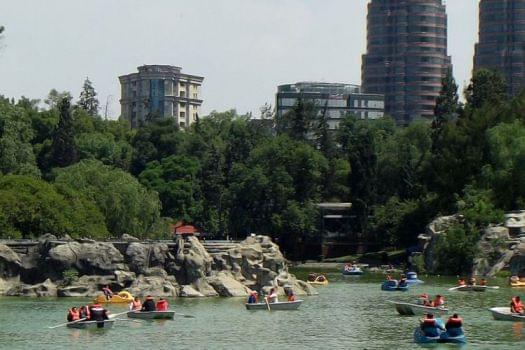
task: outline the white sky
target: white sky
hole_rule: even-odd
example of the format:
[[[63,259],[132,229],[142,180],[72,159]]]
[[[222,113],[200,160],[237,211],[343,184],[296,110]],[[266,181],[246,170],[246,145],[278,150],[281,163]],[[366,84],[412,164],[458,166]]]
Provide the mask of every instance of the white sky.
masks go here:
[[[85,76],[89,76],[98,92],[101,105],[110,100],[110,115],[115,119],[120,113],[120,90],[118,76],[136,71],[136,67],[143,64],[169,64],[182,67],[185,73],[205,76],[202,93],[204,102],[201,114],[235,108],[241,113],[253,111],[254,116],[259,114],[258,108],[266,102],[273,103],[277,85],[299,81],[315,81],[360,83],[361,69],[361,56],[366,50],[366,0],[84,0],[0,0],[0,24],[6,27],[5,36],[0,45],[0,95],[17,98],[21,96],[43,99],[52,88],[70,91],[77,99]],[[449,25],[449,53],[452,57],[455,78],[462,87],[470,78],[474,45],[477,40],[478,12],[478,0],[448,0],[447,8]]]

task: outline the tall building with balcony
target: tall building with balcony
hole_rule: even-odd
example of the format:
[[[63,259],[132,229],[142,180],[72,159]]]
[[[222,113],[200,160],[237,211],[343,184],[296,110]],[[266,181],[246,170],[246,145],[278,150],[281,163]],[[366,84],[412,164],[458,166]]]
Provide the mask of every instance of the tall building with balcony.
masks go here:
[[[140,123],[157,118],[173,118],[181,128],[185,128],[197,120],[200,107],[203,101],[200,97],[200,90],[204,77],[196,76],[182,73],[181,68],[168,65],[146,65],[138,67],[137,73],[120,76],[119,80],[121,85],[121,117],[129,121],[132,128],[136,128]]]
[[[506,81],[509,95],[515,95],[525,88],[525,0],[481,0],[479,4],[479,42],[475,45],[474,69],[486,68],[498,71],[502,74]]]
[[[365,94],[361,92],[361,88],[357,85],[338,83],[312,82],[299,82],[293,84],[279,85],[276,97],[276,116],[282,117],[295,106],[299,98],[314,102],[320,114],[324,112],[330,129],[334,130],[338,128],[339,123],[346,114],[351,113],[362,119],[376,119],[384,117],[384,96],[377,94]]]
[[[435,104],[441,88],[441,81],[451,67],[451,60],[447,53],[447,18],[445,6],[441,0],[372,0],[368,5],[367,28],[367,52],[362,57],[362,86],[365,93],[385,94],[385,113],[393,117],[398,124],[405,125],[415,120],[433,118]]]

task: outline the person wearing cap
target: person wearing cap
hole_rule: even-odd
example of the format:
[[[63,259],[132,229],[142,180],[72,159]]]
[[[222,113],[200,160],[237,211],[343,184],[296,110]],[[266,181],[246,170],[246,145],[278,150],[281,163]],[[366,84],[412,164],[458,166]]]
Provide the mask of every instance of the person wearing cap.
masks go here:
[[[147,295],[142,305],[142,310],[140,311],[156,311],[155,301],[151,295]]]
[[[252,291],[250,294],[250,295],[247,302],[249,304],[253,304],[258,302],[258,295],[257,291]]]

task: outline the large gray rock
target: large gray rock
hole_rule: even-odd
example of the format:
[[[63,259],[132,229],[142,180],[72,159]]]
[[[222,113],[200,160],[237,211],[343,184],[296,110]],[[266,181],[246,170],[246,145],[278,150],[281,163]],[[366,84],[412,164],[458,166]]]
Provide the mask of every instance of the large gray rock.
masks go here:
[[[509,262],[513,255],[513,251],[509,251],[508,241],[510,238],[508,228],[500,226],[487,227],[478,244],[478,253],[473,266],[473,274],[479,276],[491,277],[506,266]]]
[[[525,243],[520,243],[514,247],[513,252],[512,258],[510,259],[509,266],[510,270],[513,275],[516,275],[521,277],[525,276]]]
[[[95,297],[101,294],[101,290],[105,285],[109,285],[112,289],[116,290],[122,288],[117,283],[114,275],[105,275],[101,276],[95,275],[83,275],[75,281],[69,285],[65,286],[59,286],[57,289],[57,295],[60,297]]]
[[[219,272],[217,275],[207,278],[208,282],[220,296],[227,297],[244,297],[249,295],[250,289],[235,279],[231,273],[223,272]]]
[[[57,287],[49,278],[42,283],[31,285],[22,284],[15,287],[7,291],[6,295],[11,296],[37,297],[57,297]]]
[[[176,261],[180,268],[180,269],[174,271],[177,281],[183,285],[191,284],[203,294],[209,286],[205,280],[205,277],[211,274],[213,260],[204,247],[196,237],[177,237],[177,242],[178,248],[176,257]]]
[[[176,280],[173,276],[167,276],[151,275],[149,276],[139,275],[132,285],[127,289],[130,293],[136,296],[142,296],[149,295],[161,297],[175,297],[178,295],[179,287]]]
[[[180,287],[179,295],[182,297],[194,298],[199,297],[204,297],[204,295],[198,291],[191,285],[184,285]]]
[[[462,222],[463,218],[459,215],[452,215],[450,216],[444,216],[436,218],[428,225],[427,225],[425,234],[419,236],[418,238],[423,250],[423,255],[425,266],[425,270],[430,273],[436,273],[439,262],[436,258],[435,250],[437,241],[444,235],[445,235],[447,230],[458,223]]]
[[[75,268],[81,275],[105,275],[112,274],[117,270],[121,270],[125,271],[129,269],[124,263],[124,257],[112,244],[100,242],[88,243],[69,242],[55,247],[49,250],[46,260],[47,264],[54,270],[58,272],[64,271],[71,268]]]
[[[6,245],[0,244],[0,278],[5,279],[9,279],[18,276],[20,272],[21,262],[20,258],[16,252],[15,252]]]
[[[139,274],[144,273],[148,268],[155,267],[169,268],[176,258],[170,252],[168,245],[159,243],[153,244],[145,244],[134,242],[128,245],[126,252],[126,258],[131,270]]]

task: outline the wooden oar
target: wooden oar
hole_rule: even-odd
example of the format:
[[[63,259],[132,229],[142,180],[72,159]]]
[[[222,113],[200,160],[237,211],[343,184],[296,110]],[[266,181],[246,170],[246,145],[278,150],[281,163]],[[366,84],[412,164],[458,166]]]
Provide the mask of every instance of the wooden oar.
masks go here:
[[[462,285],[460,286],[453,287],[448,289],[449,291],[453,291],[467,286]]]
[[[72,324],[83,321],[87,320],[87,318],[83,318],[78,320],[68,322],[53,326],[47,327],[50,329],[52,329],[68,325],[68,324]]]
[[[271,311],[270,305],[269,304],[268,299],[269,298],[265,297],[265,302],[267,306],[268,311]]]
[[[181,316],[187,318],[195,318],[195,316],[185,314],[175,313],[175,316]]]
[[[115,318],[116,321],[126,321],[138,323],[143,323],[140,321],[144,321],[145,320],[135,319],[127,319],[119,318]]]
[[[124,312],[113,314],[108,315],[108,319],[112,319],[124,314],[126,314],[130,311],[129,310]]]

